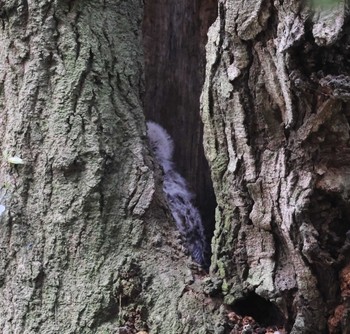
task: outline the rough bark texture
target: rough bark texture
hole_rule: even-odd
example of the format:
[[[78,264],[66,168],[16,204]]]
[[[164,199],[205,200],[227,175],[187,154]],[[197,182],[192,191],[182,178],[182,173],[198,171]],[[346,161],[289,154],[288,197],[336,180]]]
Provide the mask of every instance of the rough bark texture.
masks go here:
[[[206,79],[202,95],[202,117],[204,124],[204,136],[205,152],[210,164],[218,206],[216,213],[216,226],[213,245],[212,275],[223,279],[221,288],[225,303],[240,311],[249,312],[268,321],[286,323],[291,333],[346,333],[350,332],[349,313],[349,209],[350,174],[349,109],[350,53],[349,24],[345,2],[341,1],[324,8],[312,7],[301,1],[270,2],[262,1],[223,1],[219,1],[219,17],[210,29],[207,50]],[[264,313],[257,308],[259,296],[269,300]]]
[[[203,295],[196,285],[188,286],[194,279],[178,243],[175,229],[160,191],[160,171],[151,160],[145,136],[145,124],[140,98],[143,88],[141,26],[143,6],[141,0],[119,1],[36,1],[14,0],[0,3],[0,46],[1,118],[0,123],[1,151],[24,159],[25,165],[10,165],[3,157],[0,170],[1,194],[7,193],[1,204],[7,208],[0,218],[0,333],[135,333],[141,329],[155,333],[206,333],[207,324],[213,324],[211,313],[204,316]]]
[[[350,188],[349,105],[349,23],[343,1],[324,11],[296,2],[233,1],[219,1],[219,16],[209,32],[206,78],[202,96],[202,114],[205,148],[218,201],[212,259],[211,276],[201,281],[202,273],[190,270],[161,190],[161,171],[152,159],[145,136],[145,123],[141,100],[144,93],[141,30],[144,1],[50,1],[0,0],[0,129],[2,158],[0,168],[0,204],[7,207],[0,217],[0,332],[5,333],[134,333],[143,330],[153,334],[178,333],[234,333],[234,317],[230,310],[252,315],[265,324],[285,324],[291,333],[346,333],[350,332],[349,195]],[[196,109],[201,80],[201,51],[205,38],[205,27],[216,12],[211,1],[157,3],[149,1],[146,8],[145,50],[152,50],[150,36],[154,36],[155,50],[145,55],[149,88],[145,96],[147,115],[167,127],[179,145],[177,155],[180,168],[205,202],[204,192],[211,188],[200,146],[201,130]],[[25,165],[8,164],[6,157],[18,156],[25,160]]]

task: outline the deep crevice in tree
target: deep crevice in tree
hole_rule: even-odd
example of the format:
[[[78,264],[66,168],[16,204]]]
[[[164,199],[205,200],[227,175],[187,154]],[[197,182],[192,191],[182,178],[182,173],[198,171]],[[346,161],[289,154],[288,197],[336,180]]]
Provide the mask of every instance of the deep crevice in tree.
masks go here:
[[[206,235],[209,243],[214,232],[216,199],[214,193],[208,164],[204,154],[203,143],[203,128],[199,112],[200,108],[199,101],[205,73],[205,47],[208,29],[217,16],[217,0],[193,1],[169,1],[145,0],[143,31],[145,62],[145,77],[146,85],[144,100],[145,117],[163,126],[173,139],[175,145],[174,158],[178,171],[187,181],[196,197],[196,205],[201,213]]]
[[[338,273],[340,269],[346,265],[350,254],[350,224],[348,219],[349,215],[349,201],[339,196],[327,193],[322,190],[316,190],[311,198],[309,211],[311,222],[317,233],[315,236],[318,240],[318,246],[310,250],[307,254],[312,270],[315,272],[318,279],[318,285],[324,299],[329,304],[334,306],[336,303],[341,301]]]
[[[268,326],[272,325],[276,326],[283,325],[285,321],[284,317],[276,305],[253,292],[244,297],[237,300],[232,306],[233,311],[240,315],[245,316],[247,315],[252,317],[262,326]]]
[[[350,21],[345,25],[343,31],[343,36],[335,43],[331,46],[318,46],[314,40],[312,33],[312,22],[307,20],[305,30],[305,38],[290,50],[291,59],[293,59],[291,71],[295,68],[302,69],[303,77],[302,79],[308,83],[309,89],[315,90],[317,88],[317,77],[323,77],[327,75],[339,75],[348,73],[350,68],[350,49],[344,46],[349,44],[350,38],[349,34],[350,30]]]

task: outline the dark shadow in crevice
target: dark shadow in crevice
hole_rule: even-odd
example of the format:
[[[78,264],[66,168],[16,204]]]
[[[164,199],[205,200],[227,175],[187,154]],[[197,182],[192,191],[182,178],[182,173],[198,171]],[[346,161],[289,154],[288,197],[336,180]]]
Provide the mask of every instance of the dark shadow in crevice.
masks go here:
[[[196,0],[192,1],[182,0],[175,1],[169,0],[160,1],[156,0],[145,0],[144,11],[143,34],[145,65],[145,82],[144,107],[146,119],[154,121],[164,127],[173,139],[175,146],[174,159],[178,172],[186,179],[192,192],[196,195],[195,204],[201,214],[208,242],[209,245],[215,229],[215,216],[216,200],[211,179],[210,170],[204,154],[203,141],[203,126],[200,116],[200,96],[204,80],[205,68],[205,45],[207,41],[207,31],[217,16],[217,0]]]
[[[249,316],[253,317],[256,322],[261,326],[265,327],[270,326],[283,326],[285,322],[285,319],[282,313],[276,305],[253,292],[242,298],[236,301],[232,306],[233,311],[242,316]]]
[[[310,198],[309,211],[310,222],[312,229],[317,231],[317,243],[307,254],[311,269],[317,279],[319,291],[329,307],[335,307],[341,300],[339,276],[340,269],[346,264],[350,254],[350,223],[348,218],[350,214],[349,200],[342,197],[341,194],[327,192],[321,189],[316,189]]]

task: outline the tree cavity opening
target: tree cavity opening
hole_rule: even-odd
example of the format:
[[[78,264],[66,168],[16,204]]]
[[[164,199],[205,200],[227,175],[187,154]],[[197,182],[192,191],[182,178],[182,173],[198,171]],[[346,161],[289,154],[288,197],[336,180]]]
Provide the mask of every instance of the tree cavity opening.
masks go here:
[[[232,306],[232,310],[236,313],[242,316],[249,316],[253,317],[256,322],[260,325],[265,327],[270,326],[283,326],[285,322],[285,319],[282,313],[276,305],[253,292],[244,297],[237,300]]]
[[[202,218],[205,236],[209,245],[214,232],[216,200],[213,189],[209,166],[204,154],[203,141],[203,127],[200,115],[200,96],[205,74],[205,45],[207,41],[207,31],[216,18],[218,5],[217,0],[197,0],[193,1],[181,0],[177,1],[165,0],[160,2],[156,0],[146,0],[144,4],[143,38],[145,65],[145,80],[144,107],[146,119],[157,123],[168,132],[174,142],[174,151],[173,158],[177,171],[187,181],[191,192],[195,194],[194,204],[198,209]]]

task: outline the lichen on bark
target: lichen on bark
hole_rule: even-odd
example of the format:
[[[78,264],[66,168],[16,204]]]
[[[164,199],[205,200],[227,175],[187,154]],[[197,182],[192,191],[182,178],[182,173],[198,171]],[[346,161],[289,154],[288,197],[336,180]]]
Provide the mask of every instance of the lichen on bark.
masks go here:
[[[0,168],[0,185],[11,184],[7,193],[6,211],[1,215],[0,245],[0,331],[4,333],[118,333],[145,330],[154,333],[193,333],[187,319],[189,313],[198,330],[203,332],[207,322],[211,323],[212,314],[192,313],[203,296],[198,288],[199,299],[194,298],[186,286],[194,280],[187,266],[188,261],[178,245],[175,228],[161,192],[160,173],[152,159],[146,138],[146,131],[141,99],[144,89],[141,32],[143,1],[30,1],[18,0],[0,2],[0,45],[1,151],[20,156],[26,163],[22,166],[12,166],[2,160]]]
[[[219,1],[219,17],[208,32],[206,79],[201,98],[201,114],[204,125],[204,147],[210,166],[218,205],[216,227],[213,240],[212,277],[221,277],[224,301],[233,307],[238,305],[255,294],[265,298],[278,306],[288,330],[292,333],[312,333],[327,330],[327,321],[338,304],[347,305],[347,299],[340,296],[339,279],[340,269],[347,265],[346,257],[349,241],[344,233],[350,229],[346,216],[349,209],[348,189],[346,180],[348,173],[348,136],[349,122],[346,90],[350,67],[342,61],[348,54],[348,50],[339,48],[343,43],[350,44],[347,35],[340,32],[349,30],[343,4],[340,2],[328,8],[328,12],[299,1],[267,4],[263,2]],[[348,328],[345,306],[342,321],[338,311],[338,330]],[[334,159],[337,154],[330,148],[335,146],[345,160]],[[242,19],[248,17],[249,24],[242,25]],[[335,26],[330,23],[335,14],[337,18]],[[317,205],[324,214],[315,213]],[[345,186],[340,187],[338,181]]]
[[[143,1],[49,1],[12,0],[0,3],[0,60],[1,152],[24,159],[24,166],[9,165],[3,158],[0,165],[0,184],[6,187],[6,210],[0,217],[0,331],[7,333],[133,333],[143,330],[153,333],[223,333],[232,331],[227,310],[249,310],[250,303],[266,305],[269,323],[284,323],[291,333],[338,332],[348,330],[349,212],[349,58],[348,15],[343,1],[323,12],[302,2],[219,1],[219,17],[210,29],[207,50],[206,80],[203,88],[201,117],[204,123],[204,148],[209,162],[218,205],[216,215],[211,272],[201,283],[203,271],[190,269],[161,190],[161,173],[148,148],[142,102],[144,92],[141,29]],[[198,10],[203,24],[209,21],[206,12]]]

